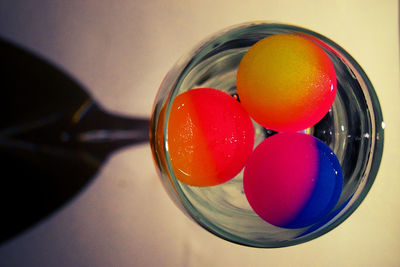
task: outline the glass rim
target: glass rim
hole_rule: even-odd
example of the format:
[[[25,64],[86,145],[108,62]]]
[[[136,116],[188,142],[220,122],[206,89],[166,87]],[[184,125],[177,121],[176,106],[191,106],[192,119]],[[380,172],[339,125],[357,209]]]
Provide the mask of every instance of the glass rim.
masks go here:
[[[262,21],[255,21],[242,23],[225,28],[203,39],[195,48],[188,52],[175,63],[174,67],[180,66],[177,77],[174,81],[165,103],[165,109],[163,128],[163,145],[168,175],[171,177],[171,182],[184,206],[188,211],[186,213],[205,229],[217,236],[230,242],[245,246],[261,248],[274,248],[291,246],[307,242],[321,236],[334,229],[348,218],[359,206],[365,198],[374,182],[382,159],[384,138],[383,119],[382,112],[377,95],[371,82],[365,72],[354,58],[339,45],[330,39],[314,31],[298,26],[276,22]],[[369,95],[364,94],[364,97],[368,97],[372,106],[372,111],[373,122],[371,122],[371,126],[375,132],[371,138],[373,140],[373,147],[367,161],[370,162],[369,172],[366,178],[366,183],[355,200],[347,210],[343,213],[338,214],[324,225],[321,226],[310,233],[297,239],[275,242],[260,242],[242,238],[234,235],[224,230],[208,220],[201,214],[185,195],[173,171],[168,151],[167,136],[169,115],[173,100],[178,93],[179,84],[179,77],[185,77],[196,63],[193,58],[201,53],[214,42],[219,38],[252,27],[257,27],[265,29],[272,29],[287,30],[298,33],[304,33],[314,37],[333,48],[337,52],[348,61],[361,77],[359,77],[364,83]],[[337,217],[333,222],[332,220]]]

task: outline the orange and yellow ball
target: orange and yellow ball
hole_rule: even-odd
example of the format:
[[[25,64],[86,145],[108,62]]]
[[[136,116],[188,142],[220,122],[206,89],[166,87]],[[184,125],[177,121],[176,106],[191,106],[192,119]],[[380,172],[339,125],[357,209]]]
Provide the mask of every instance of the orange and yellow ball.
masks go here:
[[[312,126],[322,119],[330,109],[335,98],[336,90],[336,75],[333,64],[324,50],[311,40],[294,34],[277,34],[262,39],[250,48],[244,56],[239,66],[237,76],[237,90],[242,104],[253,119],[266,128],[281,132],[290,131],[300,131]]]

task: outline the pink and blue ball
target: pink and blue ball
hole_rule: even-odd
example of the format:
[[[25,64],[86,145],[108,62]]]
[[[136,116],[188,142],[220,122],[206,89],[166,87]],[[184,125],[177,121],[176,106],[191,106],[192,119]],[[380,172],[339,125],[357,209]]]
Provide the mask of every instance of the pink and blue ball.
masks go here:
[[[258,145],[249,158],[245,167],[243,181],[245,194],[250,205],[256,214],[264,220],[273,225],[286,228],[300,228],[309,226],[322,220],[328,216],[337,203],[341,194],[343,185],[343,176],[340,164],[336,156],[329,147],[315,137],[301,133],[280,133],[266,139]]]

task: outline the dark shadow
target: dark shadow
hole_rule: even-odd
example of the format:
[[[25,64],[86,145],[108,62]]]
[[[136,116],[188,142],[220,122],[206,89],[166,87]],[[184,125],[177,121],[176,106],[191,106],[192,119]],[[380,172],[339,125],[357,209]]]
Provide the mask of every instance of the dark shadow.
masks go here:
[[[0,39],[1,88],[0,103],[0,193],[1,217],[0,242],[7,240],[38,222],[59,208],[80,191],[95,175],[108,156],[114,151],[121,147],[148,141],[149,120],[129,118],[108,113],[101,109],[78,84],[58,69],[36,56]]]

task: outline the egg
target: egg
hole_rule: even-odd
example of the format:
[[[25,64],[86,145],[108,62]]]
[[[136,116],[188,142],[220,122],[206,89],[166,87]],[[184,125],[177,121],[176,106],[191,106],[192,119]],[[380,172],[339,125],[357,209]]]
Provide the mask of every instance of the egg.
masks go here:
[[[214,186],[225,182],[236,176],[243,168],[254,146],[254,129],[250,117],[241,105],[235,98],[224,92],[213,88],[197,88],[185,92],[177,96],[174,100],[171,107],[168,121],[167,136],[167,148],[174,174],[179,181],[188,185],[197,186]]]
[[[337,86],[335,69],[329,57],[321,47],[310,39],[294,34],[277,34],[266,37],[257,42],[246,52],[241,61],[238,68],[236,82],[239,97],[243,106],[254,120],[266,128],[276,131],[282,132],[303,130],[314,125],[324,117],[329,110],[335,98]]]

